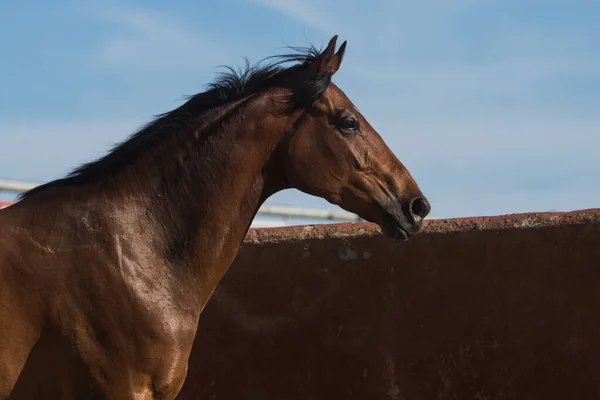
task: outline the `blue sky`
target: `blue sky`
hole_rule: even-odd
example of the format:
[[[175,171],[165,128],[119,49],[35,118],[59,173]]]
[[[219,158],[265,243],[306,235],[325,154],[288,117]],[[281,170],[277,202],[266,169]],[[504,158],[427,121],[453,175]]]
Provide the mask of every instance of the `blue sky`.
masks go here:
[[[244,55],[252,62],[285,50],[284,45],[323,45],[336,33],[349,42],[345,60],[334,81],[348,94],[409,169],[433,204],[433,218],[600,207],[600,20],[600,0],[422,0],[418,1],[390,0],[320,0],[118,1],[20,1],[1,2],[0,8],[0,177],[43,182],[61,176],[77,164],[102,155],[112,143],[122,140],[154,115],[179,106],[185,96],[203,90],[223,65],[242,65]],[[290,189],[271,198],[269,203],[334,208],[324,201]]]

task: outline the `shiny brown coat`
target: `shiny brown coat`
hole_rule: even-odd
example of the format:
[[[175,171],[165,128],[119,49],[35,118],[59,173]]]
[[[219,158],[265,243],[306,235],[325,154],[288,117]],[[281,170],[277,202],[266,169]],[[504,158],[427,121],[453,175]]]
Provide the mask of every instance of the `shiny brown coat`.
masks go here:
[[[418,232],[430,207],[413,178],[343,92],[329,80],[341,65],[346,43],[335,53],[336,36],[322,53],[312,50],[297,59],[302,62],[286,69],[276,66],[252,69],[242,75],[227,75],[207,91],[191,98],[181,107],[158,118],[101,159],[81,167],[65,178],[44,185],[24,195],[18,203],[0,212],[0,399],[175,399],[186,377],[188,360],[201,311],[232,262],[258,208],[272,193],[292,187],[323,198],[380,225],[385,233],[404,240]]]

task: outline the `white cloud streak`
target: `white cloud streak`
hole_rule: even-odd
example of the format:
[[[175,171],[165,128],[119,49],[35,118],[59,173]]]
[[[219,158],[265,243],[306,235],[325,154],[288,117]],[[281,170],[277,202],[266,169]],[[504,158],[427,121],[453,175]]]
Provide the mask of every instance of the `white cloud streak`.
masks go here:
[[[68,123],[32,122],[12,122],[0,121],[0,130],[3,134],[2,143],[0,150],[0,171],[8,178],[36,181],[42,181],[54,179],[63,175],[81,163],[90,161],[102,155],[115,143],[125,139],[145,122],[132,120],[119,121],[91,121]]]
[[[146,74],[166,70],[171,73],[175,71],[187,71],[199,68],[210,68],[231,58],[231,44],[225,43],[216,35],[188,26],[184,20],[173,14],[144,8],[122,7],[108,7],[103,6],[96,8],[88,8],[84,11],[87,16],[95,20],[111,25],[112,33],[102,39],[98,47],[92,50],[91,65],[97,64],[100,68],[117,69],[137,69]]]
[[[250,2],[269,8],[273,9],[283,14],[298,20],[315,28],[320,30],[329,31],[331,24],[330,20],[321,12],[315,4],[305,0],[249,0]]]

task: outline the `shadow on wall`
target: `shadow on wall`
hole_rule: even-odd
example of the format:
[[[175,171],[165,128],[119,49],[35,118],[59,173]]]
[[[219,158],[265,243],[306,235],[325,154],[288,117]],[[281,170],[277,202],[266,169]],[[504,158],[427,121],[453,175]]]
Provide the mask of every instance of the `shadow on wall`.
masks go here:
[[[552,213],[435,221],[429,223],[424,233],[405,243],[395,242],[379,234],[375,226],[364,223],[252,230],[249,234],[235,262],[202,315],[196,343],[190,362],[188,379],[178,399],[261,400],[351,399],[591,399],[600,397],[600,317],[596,305],[600,303],[600,210],[588,210],[565,214]]]

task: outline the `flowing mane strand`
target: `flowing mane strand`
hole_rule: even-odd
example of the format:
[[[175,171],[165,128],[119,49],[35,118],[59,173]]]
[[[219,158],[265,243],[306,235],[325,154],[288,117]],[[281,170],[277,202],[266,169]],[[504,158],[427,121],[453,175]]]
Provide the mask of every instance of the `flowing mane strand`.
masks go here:
[[[318,50],[313,46],[305,48],[290,47],[295,53],[268,57],[252,67],[245,58],[245,69],[237,71],[230,67],[223,66],[227,71],[219,73],[216,80],[208,84],[206,91],[190,96],[186,102],[174,110],[160,114],[124,141],[116,144],[107,154],[96,160],[81,165],[62,178],[40,185],[20,194],[18,200],[23,199],[50,188],[64,186],[82,185],[110,177],[145,153],[184,129],[191,123],[215,108],[236,100],[279,85],[291,89],[291,94],[285,99],[286,110],[307,107],[321,96],[331,81],[331,75],[327,74],[305,77],[301,74],[295,75],[303,70],[320,55],[322,50]],[[280,65],[292,62],[296,64],[285,68]],[[263,61],[274,59],[273,62],[262,65]]]

